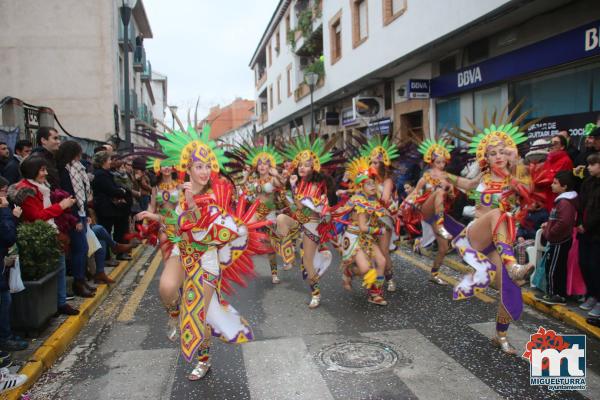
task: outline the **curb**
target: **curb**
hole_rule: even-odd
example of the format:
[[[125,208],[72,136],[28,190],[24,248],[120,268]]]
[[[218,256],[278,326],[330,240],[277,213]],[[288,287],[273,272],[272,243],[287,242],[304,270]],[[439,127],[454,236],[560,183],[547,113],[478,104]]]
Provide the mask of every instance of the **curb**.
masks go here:
[[[524,303],[547,315],[551,316],[600,340],[600,328],[594,326],[587,323],[585,317],[568,309],[567,307],[559,305],[548,305],[536,299],[533,292],[525,288],[522,292],[522,296]],[[442,263],[460,273],[466,273],[471,272],[468,267],[454,260],[446,258]],[[422,254],[427,257],[432,258],[432,253],[428,250],[423,249]],[[496,289],[494,284],[489,286]],[[405,251],[405,248],[399,251]]]
[[[112,286],[106,285],[98,285],[95,297],[86,299],[81,305],[79,315],[68,317],[44,342],[32,355],[30,359],[21,368],[18,373],[25,374],[28,378],[24,384],[0,396],[1,399],[14,400],[19,400],[22,394],[32,387],[42,374],[51,367],[64,352],[107,296],[140,257],[144,249],[145,245],[143,243],[132,251],[132,259],[128,261],[123,261],[108,275],[116,282]]]

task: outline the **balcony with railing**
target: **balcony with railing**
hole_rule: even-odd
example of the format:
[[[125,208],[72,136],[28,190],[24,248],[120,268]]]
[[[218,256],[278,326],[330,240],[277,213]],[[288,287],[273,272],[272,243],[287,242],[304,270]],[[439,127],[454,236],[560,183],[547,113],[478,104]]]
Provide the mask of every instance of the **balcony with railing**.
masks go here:
[[[136,37],[134,24],[131,21],[128,26],[128,50],[133,51],[135,47],[135,37]],[[118,26],[118,39],[119,45],[123,46],[125,45],[124,40],[124,30],[125,32],[124,25],[119,17]]]
[[[295,7],[296,19],[296,27],[288,32],[287,37],[287,42],[291,45],[292,49],[296,54],[301,56],[306,55],[311,55],[315,53],[321,53],[323,48],[322,19],[322,0],[302,0],[297,2]]]
[[[129,105],[130,109],[130,113],[129,118],[137,117],[139,112],[138,107],[137,95],[135,91],[134,90],[130,90],[129,97],[130,104]],[[120,97],[120,106],[121,114],[125,115],[125,98],[123,92],[123,90],[121,90]]]
[[[141,74],[141,80],[144,81],[150,81],[152,78],[152,69],[150,61],[146,61],[145,66]]]
[[[299,79],[300,83],[297,87],[294,92],[294,98],[296,102],[300,101],[303,98],[310,94],[310,88],[308,84],[304,81],[304,75],[309,72],[316,74],[319,76],[318,80],[315,85],[314,90],[318,89],[324,86],[325,82],[324,56],[319,56],[321,57],[316,58],[312,63],[304,67],[299,73]]]
[[[142,46],[136,46],[135,49],[134,54],[133,65],[133,69],[138,72],[142,72],[144,70],[146,63],[146,55],[145,48]]]

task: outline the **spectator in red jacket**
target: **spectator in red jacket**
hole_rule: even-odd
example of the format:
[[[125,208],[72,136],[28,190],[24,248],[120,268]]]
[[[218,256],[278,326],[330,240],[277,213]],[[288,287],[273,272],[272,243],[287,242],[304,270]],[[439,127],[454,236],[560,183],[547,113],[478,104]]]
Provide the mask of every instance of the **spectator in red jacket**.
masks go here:
[[[54,218],[59,216],[75,204],[76,200],[72,197],[66,198],[57,203],[51,204],[50,195],[51,190],[47,181],[48,172],[47,165],[47,161],[42,157],[29,157],[23,161],[20,168],[23,179],[16,184],[17,192],[15,202],[21,206],[22,209],[21,220],[30,222],[41,220],[45,221],[56,228]],[[63,254],[59,259],[58,278],[58,290],[57,297],[59,313],[69,315],[77,315],[79,311],[71,307],[66,301],[66,276],[65,257]]]
[[[548,175],[549,180],[551,183],[558,171],[572,171],[573,167],[573,163],[566,150],[568,143],[564,137],[560,135],[554,135],[551,140],[551,146],[550,151],[544,164],[544,169]],[[543,189],[546,198],[545,207],[548,211],[552,210],[557,194],[553,193],[551,186]]]

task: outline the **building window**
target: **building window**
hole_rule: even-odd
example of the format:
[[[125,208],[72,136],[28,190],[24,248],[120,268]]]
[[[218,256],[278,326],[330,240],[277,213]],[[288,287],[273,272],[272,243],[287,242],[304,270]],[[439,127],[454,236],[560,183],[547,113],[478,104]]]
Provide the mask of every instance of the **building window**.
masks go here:
[[[329,25],[330,33],[331,63],[332,65],[336,63],[342,56],[341,17],[341,10],[330,20]]]
[[[287,95],[289,98],[292,94],[292,64],[289,64],[286,71],[287,79]]]
[[[522,110],[533,110],[528,117],[534,118],[556,116],[580,113],[600,111],[600,64],[595,63],[579,67],[561,71],[517,82],[511,85],[511,98],[518,100],[524,99]]]
[[[404,14],[407,8],[407,0],[383,0],[383,25],[385,26],[389,24],[395,20],[395,19]]]
[[[269,87],[269,109],[272,110],[273,108],[273,88],[271,84]]]
[[[271,46],[270,42],[267,46],[267,56],[268,66],[270,67],[272,64],[272,53]]]
[[[277,56],[279,55],[280,51],[280,31],[278,28],[275,32],[275,51]]]
[[[473,96],[473,100],[474,122],[477,127],[484,127],[484,114],[486,114],[489,119],[494,114],[498,114],[502,112],[503,107],[501,87],[496,87],[487,89],[474,92]]]
[[[357,47],[365,41],[368,37],[368,15],[367,0],[351,0],[352,18],[352,28],[353,48]]]
[[[279,75],[277,79],[277,103],[280,104],[281,102],[281,75]]]
[[[288,12],[285,16],[285,30],[286,38],[288,37],[291,27],[291,20],[290,13],[288,10]]]
[[[458,97],[442,100],[438,100],[436,104],[436,136],[439,137],[444,132],[460,126],[460,98]]]

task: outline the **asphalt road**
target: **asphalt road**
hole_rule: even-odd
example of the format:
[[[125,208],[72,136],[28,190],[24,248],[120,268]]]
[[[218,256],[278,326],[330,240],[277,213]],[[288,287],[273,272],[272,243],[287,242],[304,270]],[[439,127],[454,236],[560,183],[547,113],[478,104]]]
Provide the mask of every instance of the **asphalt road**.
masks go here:
[[[222,399],[337,399],[500,399],[600,398],[600,342],[587,337],[587,390],[578,392],[554,391],[530,385],[530,364],[519,356],[507,356],[491,346],[490,339],[494,332],[496,303],[474,298],[467,301],[452,301],[450,286],[441,287],[428,282],[426,272],[416,266],[413,259],[393,256],[398,290],[385,296],[390,303],[386,308],[366,303],[366,295],[358,281],[353,282],[354,290],[351,294],[341,288],[337,257],[322,281],[322,306],[315,310],[308,310],[309,291],[297,268],[280,272],[282,284],[272,285],[266,258],[256,257],[258,277],[229,300],[253,326],[256,341],[239,346],[222,344],[215,341],[212,349],[213,368],[201,382],[190,382],[185,377],[192,367],[184,361],[177,346],[167,340],[165,331],[167,317],[158,297],[158,281],[162,267],[149,262],[132,269],[89,322],[70,349],[52,369],[43,375],[31,392],[31,399]],[[527,307],[522,319],[511,326],[510,333],[514,345],[521,350],[539,325],[565,335],[581,333]]]

